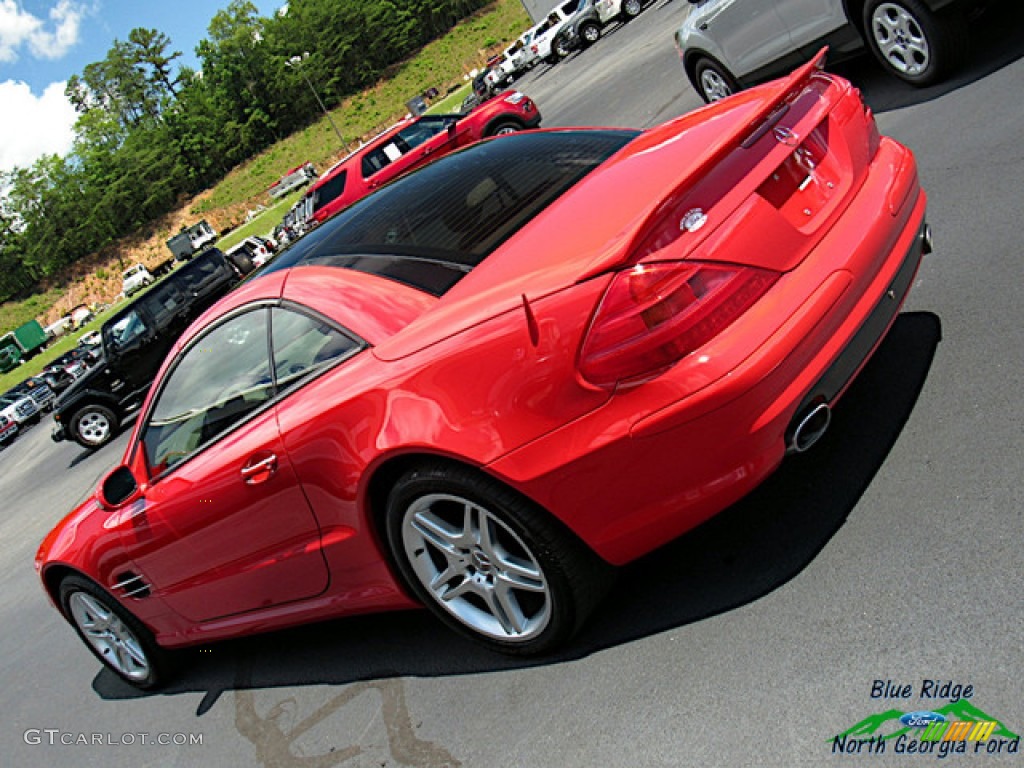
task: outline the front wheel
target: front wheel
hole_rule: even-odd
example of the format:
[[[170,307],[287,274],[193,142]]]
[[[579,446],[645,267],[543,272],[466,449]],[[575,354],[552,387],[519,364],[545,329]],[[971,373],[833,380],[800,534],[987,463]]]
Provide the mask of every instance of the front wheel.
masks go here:
[[[702,58],[697,64],[695,71],[695,84],[700,95],[707,104],[720,100],[738,92],[739,85],[729,72],[716,62],[710,59]]]
[[[506,120],[495,125],[490,131],[488,135],[491,136],[495,136],[506,135],[519,132],[523,128],[517,123],[510,120]]]
[[[963,19],[956,14],[940,17],[916,0],[871,0],[864,6],[864,22],[868,44],[875,56],[891,74],[915,86],[926,86],[934,83],[963,60],[967,52],[967,38]]]
[[[88,449],[96,449],[104,445],[112,439],[116,431],[118,422],[113,412],[104,406],[94,404],[86,406],[75,413],[70,422],[72,435],[79,444]]]
[[[534,655],[551,651],[568,639],[583,622],[608,585],[610,568],[548,515],[495,480],[463,467],[436,463],[411,471],[398,480],[387,501],[387,537],[391,553],[411,591],[447,625],[493,650],[514,655]]]
[[[166,659],[147,629],[115,600],[92,582],[76,574],[64,579],[60,586],[60,605],[82,640],[104,665],[131,685],[146,690],[159,686],[165,679]]]

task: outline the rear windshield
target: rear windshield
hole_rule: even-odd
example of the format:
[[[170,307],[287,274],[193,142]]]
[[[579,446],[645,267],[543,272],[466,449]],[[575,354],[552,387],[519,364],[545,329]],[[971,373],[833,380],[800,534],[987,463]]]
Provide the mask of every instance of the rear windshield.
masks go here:
[[[633,131],[590,131],[523,133],[475,145],[429,165],[353,205],[293,245],[267,272],[307,264],[341,266],[386,276],[438,296],[583,177],[637,135]]]

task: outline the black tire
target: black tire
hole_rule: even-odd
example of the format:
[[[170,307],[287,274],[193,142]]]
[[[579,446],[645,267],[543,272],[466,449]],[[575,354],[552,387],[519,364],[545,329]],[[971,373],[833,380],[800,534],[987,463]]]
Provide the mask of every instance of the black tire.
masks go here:
[[[733,76],[721,65],[709,58],[702,58],[697,62],[694,72],[694,85],[699,94],[706,103],[711,103],[736,93],[740,90],[740,86]]]
[[[386,532],[390,553],[409,590],[450,628],[493,650],[515,656],[539,655],[556,649],[578,630],[611,583],[613,570],[551,516],[498,481],[461,465],[430,462],[403,475],[393,486],[386,507]]]
[[[97,449],[108,443],[116,435],[119,424],[116,416],[109,408],[96,404],[89,404],[76,411],[69,421],[69,431],[72,436],[82,447],[93,450]]]
[[[591,45],[599,40],[601,35],[601,26],[596,22],[592,21],[588,21],[581,24],[578,31],[579,39],[584,46]]]
[[[522,131],[524,127],[519,123],[513,120],[503,120],[495,124],[488,129],[487,136],[492,136],[505,135]]]
[[[633,19],[641,13],[643,6],[641,0],[624,0],[621,7],[622,13],[626,20]]]
[[[167,655],[156,643],[148,629],[112,597],[93,582],[78,575],[69,575],[61,583],[59,589],[59,603],[64,614],[86,646],[109,670],[131,685],[144,690],[153,690],[168,680],[170,667]],[[90,622],[95,630],[90,632]]]
[[[873,54],[889,73],[913,86],[922,87],[935,83],[966,60],[969,50],[969,39],[963,15],[956,13],[939,15],[931,11],[918,0],[870,0],[864,5],[863,18],[866,41]]]

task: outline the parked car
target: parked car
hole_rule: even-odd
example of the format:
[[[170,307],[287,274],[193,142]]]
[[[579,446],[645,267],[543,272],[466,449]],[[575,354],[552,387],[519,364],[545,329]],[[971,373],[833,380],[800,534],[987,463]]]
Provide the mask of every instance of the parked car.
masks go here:
[[[95,346],[101,343],[101,336],[98,330],[92,330],[85,333],[77,340],[77,345],[81,347],[90,347]]]
[[[11,443],[16,437],[19,430],[17,422],[0,413],[0,445],[5,447]]]
[[[964,11],[982,3],[977,0],[758,0],[689,0],[690,8],[674,38],[686,75],[706,103],[723,98],[742,88],[768,79],[808,59],[824,44],[830,45],[829,59],[837,60],[869,48],[889,73],[915,86],[931,85],[961,64],[967,50]]]
[[[518,39],[516,46],[510,47],[514,67],[515,67],[517,76],[521,73],[533,68],[537,62],[538,58],[532,47],[533,38],[536,33],[536,26],[524,32]]]
[[[131,295],[137,291],[153,283],[155,279],[145,266],[141,264],[136,264],[123,272],[123,292],[126,297]]]
[[[315,229],[197,320],[174,346],[150,390],[120,463],[90,497],[47,535],[35,559],[46,593],[100,661],[130,683],[147,689],[166,679],[164,650],[349,614],[426,605],[445,623],[493,650],[519,655],[551,652],[569,639],[600,600],[612,571],[704,522],[752,490],[791,453],[809,450],[829,427],[831,408],[890,329],[930,241],[914,158],[909,150],[879,134],[871,112],[848,81],[818,72],[815,62],[773,83],[646,131],[565,128],[480,142],[406,175]]]
[[[250,236],[226,250],[226,255],[229,261],[237,267],[247,273],[269,261],[273,255],[273,250],[260,238]]]
[[[89,322],[94,319],[94,311],[88,306],[83,304],[76,307],[72,310],[71,315],[73,326],[76,330],[81,328]]]
[[[76,378],[59,366],[49,366],[40,373],[38,378],[42,379],[53,392],[58,396],[74,382]]]
[[[55,393],[44,380],[38,377],[31,377],[10,389],[7,394],[14,394],[31,398],[39,411],[46,412],[52,410],[56,397]]]
[[[98,448],[112,439],[120,427],[139,407],[164,357],[182,331],[203,311],[238,283],[240,274],[251,270],[251,266],[238,270],[218,249],[208,249],[189,261],[142,296],[125,306],[102,325],[102,364],[93,366],[58,398],[54,411],[55,426],[52,436],[55,441],[72,440],[89,449]]]
[[[643,9],[643,0],[580,0],[577,8],[558,33],[553,43],[553,51],[558,58],[566,58],[574,49],[587,47],[600,39],[603,29],[613,21],[620,20],[624,22],[638,15]]]
[[[61,372],[69,375],[76,379],[85,374],[88,369],[98,361],[101,355],[101,348],[96,345],[83,345],[70,350],[53,360],[43,371],[50,372]]]
[[[41,418],[39,408],[32,399],[26,395],[11,393],[0,395],[0,414],[18,425],[20,430],[31,424],[38,423]]]
[[[560,33],[578,7],[580,0],[569,0],[552,9],[547,18],[538,25],[531,46],[532,51],[536,58],[553,65],[560,60],[553,46]]]
[[[320,223],[395,178],[428,162],[486,137],[506,134],[540,126],[541,114],[530,98],[517,91],[508,91],[474,108],[465,115],[426,115],[401,122],[342,160],[325,173],[308,191],[312,220]]]

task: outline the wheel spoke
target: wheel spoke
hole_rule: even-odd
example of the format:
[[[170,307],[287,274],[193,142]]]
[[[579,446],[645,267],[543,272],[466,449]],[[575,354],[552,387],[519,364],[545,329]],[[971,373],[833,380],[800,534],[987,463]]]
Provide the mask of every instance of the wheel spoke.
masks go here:
[[[463,581],[454,587],[439,594],[441,600],[448,602],[464,596],[470,593],[480,593],[472,579],[466,578]]]
[[[446,585],[459,575],[465,578],[465,569],[457,564],[450,561],[446,568],[435,575],[429,584],[429,588],[436,593],[440,594],[442,597],[452,590],[445,587]],[[444,589],[443,591],[438,591]]]
[[[133,664],[136,668],[146,668],[148,664],[145,654],[133,636],[123,639],[119,645],[124,652],[126,656]],[[131,665],[125,666],[127,671]]]
[[[456,556],[458,546],[463,534],[454,532],[447,527],[444,522],[433,515],[429,508],[416,514],[412,525],[424,540],[446,556]]]
[[[546,590],[543,574],[538,567],[531,563],[526,563],[506,557],[499,561],[498,579],[512,588],[526,591],[542,593]]]
[[[502,586],[496,584],[493,589],[486,590],[485,598],[493,616],[497,620],[508,635],[520,635],[524,631],[527,622],[513,593]]]

